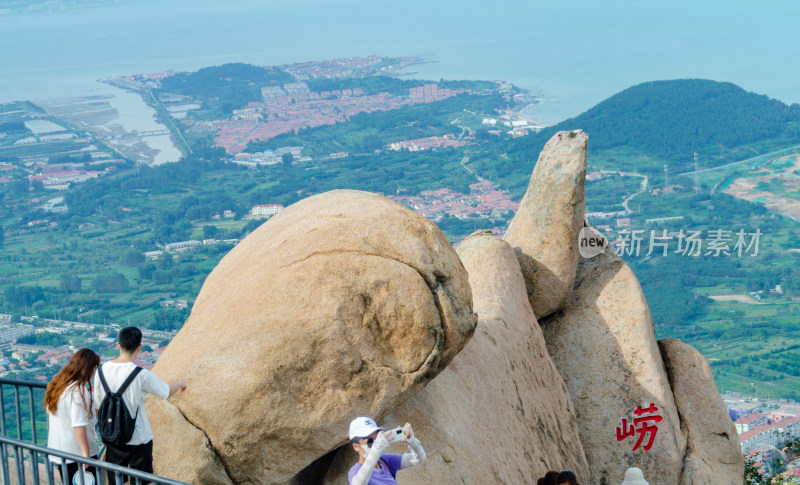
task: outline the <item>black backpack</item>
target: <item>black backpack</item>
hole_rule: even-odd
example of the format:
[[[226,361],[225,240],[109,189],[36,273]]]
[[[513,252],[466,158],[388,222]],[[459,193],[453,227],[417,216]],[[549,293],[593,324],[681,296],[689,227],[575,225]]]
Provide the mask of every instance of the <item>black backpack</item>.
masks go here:
[[[97,412],[99,433],[104,443],[120,446],[128,443],[132,438],[138,413],[138,406],[135,416],[131,416],[123,399],[123,393],[143,368],[137,366],[131,373],[117,391],[112,393],[104,377],[101,364],[98,368],[98,374],[105,393],[104,397],[100,404]]]

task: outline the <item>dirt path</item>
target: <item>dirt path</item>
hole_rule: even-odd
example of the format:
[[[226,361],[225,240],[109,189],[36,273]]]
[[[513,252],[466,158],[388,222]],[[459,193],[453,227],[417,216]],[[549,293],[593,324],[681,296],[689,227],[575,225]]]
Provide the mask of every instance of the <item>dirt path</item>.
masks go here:
[[[736,301],[748,304],[762,305],[767,303],[757,301],[748,295],[709,295],[709,298],[719,301]]]
[[[631,200],[638,195],[646,191],[648,183],[648,177],[644,175],[633,173],[620,172],[620,176],[632,176],[641,178],[640,190],[626,198],[621,204],[625,210],[625,214],[629,214],[633,212],[628,205]]]

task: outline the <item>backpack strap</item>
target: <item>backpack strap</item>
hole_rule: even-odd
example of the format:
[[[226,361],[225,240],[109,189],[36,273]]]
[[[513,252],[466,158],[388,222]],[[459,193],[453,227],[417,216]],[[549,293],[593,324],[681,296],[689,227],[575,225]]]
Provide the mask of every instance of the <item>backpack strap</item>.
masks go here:
[[[117,392],[121,397],[123,393],[129,386],[136,377],[142,370],[142,367],[136,366],[135,368],[123,383],[120,387]],[[134,420],[138,419],[138,415],[139,407],[137,406],[135,415]]]
[[[142,371],[142,367],[136,366],[135,368],[127,378],[115,393],[121,396],[140,372]],[[98,375],[100,379],[102,385],[106,394],[112,394],[106,381],[102,369],[102,364],[98,368]],[[138,412],[139,408],[137,406],[136,414],[133,419],[138,419]]]
[[[127,378],[116,392],[116,393],[122,395],[129,386],[138,374],[138,373],[142,371],[142,367],[136,366],[135,368]]]
[[[103,388],[106,394],[110,394],[111,392],[105,379],[102,369],[102,365],[101,365],[99,366],[98,367],[98,375],[100,379]]]

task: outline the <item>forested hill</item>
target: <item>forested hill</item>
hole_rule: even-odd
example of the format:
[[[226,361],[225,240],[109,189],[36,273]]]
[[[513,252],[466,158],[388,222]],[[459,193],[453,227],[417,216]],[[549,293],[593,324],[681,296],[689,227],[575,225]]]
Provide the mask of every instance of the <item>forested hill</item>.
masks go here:
[[[203,107],[220,116],[229,116],[233,110],[244,106],[250,102],[261,100],[261,86],[276,85],[288,82],[293,82],[294,78],[284,71],[276,67],[265,67],[239,63],[230,63],[220,66],[202,68],[195,72],[180,73],[164,78],[161,82],[160,92],[180,94],[206,100]]]
[[[590,151],[627,147],[635,153],[671,162],[678,168],[685,163],[687,169],[696,150],[707,158],[717,157],[719,165],[727,160],[725,156],[737,147],[769,140],[781,143],[800,143],[800,105],[789,105],[766,96],[748,92],[733,84],[699,79],[676,80],[648,82],[631,87],[607,99],[577,117],[569,119],[543,131],[523,142],[535,154],[556,131],[582,129],[590,135]]]

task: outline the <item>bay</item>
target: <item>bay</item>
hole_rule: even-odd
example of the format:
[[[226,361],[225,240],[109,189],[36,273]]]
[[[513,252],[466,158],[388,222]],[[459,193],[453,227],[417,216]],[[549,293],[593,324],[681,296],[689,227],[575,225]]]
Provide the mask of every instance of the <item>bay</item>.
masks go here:
[[[234,61],[268,65],[376,54],[383,56],[417,55],[436,62],[413,67],[414,77],[430,79],[503,79],[542,95],[545,102],[533,108],[533,117],[552,124],[580,113],[609,96],[636,83],[658,79],[703,78],[733,82],[746,89],[791,103],[799,102],[800,44],[796,39],[796,19],[800,17],[800,2],[789,0],[746,1],[742,0],[675,0],[671,2],[621,0],[556,2],[511,0],[502,2],[468,0],[394,1],[343,0],[335,2],[316,0],[278,1],[146,0],[0,16],[0,102],[70,95],[108,93],[108,87],[97,83],[98,78],[171,69],[190,70]]]

